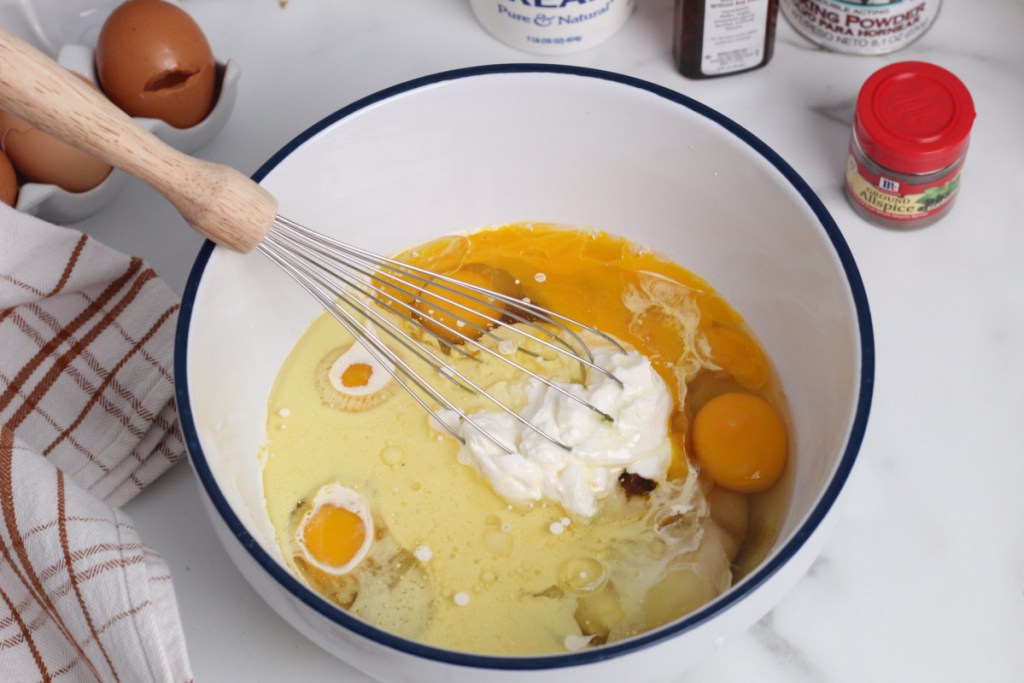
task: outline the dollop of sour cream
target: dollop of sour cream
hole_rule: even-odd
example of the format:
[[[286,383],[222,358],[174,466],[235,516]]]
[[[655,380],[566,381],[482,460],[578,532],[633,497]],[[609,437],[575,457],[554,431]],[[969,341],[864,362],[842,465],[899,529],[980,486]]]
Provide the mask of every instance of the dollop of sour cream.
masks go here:
[[[533,377],[525,380],[526,403],[518,413],[569,449],[561,448],[500,409],[477,411],[468,416],[477,427],[448,410],[439,415],[464,441],[458,454],[459,462],[476,468],[500,496],[512,503],[521,505],[546,499],[558,503],[570,514],[588,519],[597,512],[599,501],[614,491],[618,478],[625,470],[658,482],[664,481],[673,454],[667,425],[672,406],[671,392],[646,357],[633,350],[623,352],[607,344],[593,348],[594,363],[619,380],[592,370],[586,384],[558,383],[562,387],[580,397],[611,417],[611,421]],[[481,432],[485,431],[509,448],[509,454]]]

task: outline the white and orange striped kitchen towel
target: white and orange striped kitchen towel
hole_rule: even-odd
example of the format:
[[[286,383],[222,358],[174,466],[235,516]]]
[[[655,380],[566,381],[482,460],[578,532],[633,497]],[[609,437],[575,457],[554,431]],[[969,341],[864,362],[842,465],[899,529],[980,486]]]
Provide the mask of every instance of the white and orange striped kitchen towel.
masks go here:
[[[103,681],[187,683],[192,677],[170,575],[162,559],[143,544],[121,506],[183,456],[183,445],[177,430],[171,369],[174,328],[178,305],[176,297],[144,262],[117,252],[76,231],[54,226],[0,204],[0,683]]]

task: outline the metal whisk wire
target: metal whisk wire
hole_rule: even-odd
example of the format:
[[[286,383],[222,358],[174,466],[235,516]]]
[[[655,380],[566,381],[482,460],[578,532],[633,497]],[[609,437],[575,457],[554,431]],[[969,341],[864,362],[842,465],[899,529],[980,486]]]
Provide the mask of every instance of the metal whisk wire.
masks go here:
[[[410,304],[386,291],[392,284],[389,272],[399,279],[434,284],[450,293],[436,298],[455,323],[483,329],[458,312],[471,310],[458,301],[469,289],[480,296],[473,304],[490,307],[496,314],[485,317],[491,325],[507,325],[506,316],[518,324],[516,333],[543,347],[575,359],[589,371],[607,373],[598,366],[575,328],[584,329],[618,346],[608,335],[535,305],[401,264],[316,233],[279,215],[277,201],[269,192],[235,169],[186,156],[164,143],[109,101],[31,45],[0,28],[0,108],[144,181],[166,197],[197,232],[225,247],[244,254],[257,249],[272,260],[331,312],[425,409],[438,415],[416,389],[431,401],[450,409],[472,426],[473,420],[448,400],[376,335],[378,331],[418,356],[432,368],[466,390],[478,392],[537,433],[564,447],[560,442],[533,425],[465,377],[437,353],[388,320],[376,307],[382,307],[432,332],[417,321]],[[452,335],[512,365],[610,419],[596,407],[446,324]],[[505,450],[511,448],[477,427],[479,431]],[[446,346],[449,352],[468,354],[456,344]],[[453,427],[438,419],[454,435]],[[502,306],[491,304],[488,299],[500,301]],[[493,340],[493,332],[481,331]]]
[[[454,279],[355,247],[312,230],[279,215],[257,248],[299,284],[333,315],[425,410],[452,435],[463,441],[452,425],[440,417],[431,402],[452,411],[505,452],[512,453],[514,449],[474,422],[473,418],[441,392],[381,339],[382,334],[413,354],[434,371],[463,390],[476,393],[549,442],[568,450],[568,446],[538,427],[469,378],[441,356],[442,350],[478,360],[463,347],[470,346],[511,366],[591,410],[606,421],[613,418],[559,384],[519,364],[502,351],[514,351],[519,345],[496,334],[495,330],[517,322],[516,334],[543,348],[568,357],[589,371],[599,372],[618,382],[612,374],[595,363],[589,347],[572,326],[596,335],[622,352],[621,344],[603,332],[543,308],[534,303]],[[421,295],[418,289],[429,283],[434,289],[430,306],[456,322],[454,326],[433,320],[462,342],[453,345],[419,320],[415,306]],[[396,314],[439,342],[437,348],[425,344],[395,323],[386,313]],[[486,328],[466,318],[469,311],[487,320]],[[476,338],[489,337],[498,350]],[[478,331],[478,335],[467,334],[466,327]],[[490,314],[480,312],[481,307],[490,308]]]

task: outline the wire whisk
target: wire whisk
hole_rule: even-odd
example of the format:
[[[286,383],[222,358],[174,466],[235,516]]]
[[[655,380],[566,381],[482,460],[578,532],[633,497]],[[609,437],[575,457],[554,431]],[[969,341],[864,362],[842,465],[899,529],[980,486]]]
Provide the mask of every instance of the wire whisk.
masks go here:
[[[455,367],[449,360],[451,353],[478,359],[483,356],[506,364],[594,412],[602,419],[610,422],[614,419],[568,388],[512,360],[522,337],[554,354],[561,354],[581,366],[585,373],[598,372],[621,384],[609,371],[594,362],[593,353],[578,331],[585,331],[624,352],[618,341],[601,331],[525,300],[388,258],[326,236],[279,215],[256,249],[276,264],[322,305],[394,377],[395,381],[456,438],[463,439],[437,412],[438,405],[452,411],[508,453],[510,447],[477,426],[465,411],[436,387],[434,378],[427,378],[383,341],[387,337],[422,361],[437,377],[486,400],[550,442],[568,450],[568,446],[543,431]],[[421,321],[422,287],[432,286],[431,309],[438,309],[430,326]],[[515,324],[515,337],[501,334]],[[422,342],[424,334],[435,343]]]
[[[483,397],[527,427],[558,446],[569,449],[473,381],[450,362],[451,354],[490,358],[510,366],[587,407],[605,421],[613,418],[571,391],[516,362],[504,347],[516,347],[516,341],[501,336],[510,329],[545,350],[566,356],[589,373],[600,372],[622,384],[597,364],[580,331],[599,337],[621,350],[621,346],[606,334],[529,302],[368,252],[316,232],[277,214],[277,202],[267,191],[237,170],[187,156],[158,139],[100,94],[25,42],[0,28],[0,106],[37,127],[147,183],[168,199],[196,231],[220,245],[244,253],[256,250],[280,267],[339,321],[423,408],[438,417],[438,409],[450,410],[508,453],[511,449],[485,430],[435,386],[438,381],[448,381],[463,390]],[[388,346],[388,339],[425,363],[433,378],[417,370]],[[417,305],[423,301],[423,286],[431,286],[430,306],[442,312],[426,325]],[[436,421],[462,440],[446,419]]]

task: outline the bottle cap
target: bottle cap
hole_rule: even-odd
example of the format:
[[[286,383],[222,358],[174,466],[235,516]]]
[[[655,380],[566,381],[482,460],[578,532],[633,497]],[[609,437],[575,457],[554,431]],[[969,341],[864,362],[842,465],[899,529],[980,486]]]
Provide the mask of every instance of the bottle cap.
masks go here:
[[[910,174],[926,174],[946,168],[960,158],[966,150],[975,115],[973,100],[964,84],[951,72],[930,63],[908,61],[891,64],[877,71],[866,80],[858,96],[854,128],[858,143],[865,154],[879,164],[895,171]]]

